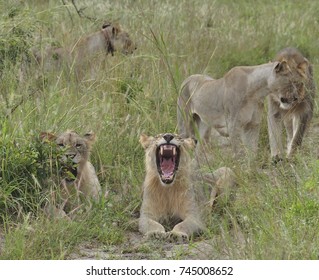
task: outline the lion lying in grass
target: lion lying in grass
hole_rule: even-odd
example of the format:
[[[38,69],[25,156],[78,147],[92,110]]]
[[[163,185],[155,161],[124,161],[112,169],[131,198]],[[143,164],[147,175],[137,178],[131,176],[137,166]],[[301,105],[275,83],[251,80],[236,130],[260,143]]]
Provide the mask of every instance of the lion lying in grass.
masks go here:
[[[214,79],[208,76],[202,75],[193,75],[187,78],[181,85],[181,91],[178,101],[177,117],[179,132],[183,137],[194,137],[197,130],[201,139],[205,144],[210,140],[211,130],[214,129],[222,136],[229,137],[232,148],[235,155],[241,155],[243,151],[250,151],[252,155],[256,154],[258,147],[259,134],[263,111],[265,98],[271,93],[276,96],[290,88],[302,84],[307,73],[307,66],[303,63],[299,64],[293,63],[289,60],[282,60],[255,66],[239,66],[233,68],[220,79]]]
[[[202,209],[208,201],[196,201],[199,196],[195,193],[200,190],[200,186],[195,186],[196,182],[196,176],[191,166],[191,158],[188,151],[194,149],[196,144],[194,139],[190,138],[183,138],[175,134],[165,133],[153,137],[142,134],[139,141],[145,150],[145,155],[146,173],[143,185],[143,200],[140,212],[139,227],[140,232],[146,235],[147,238],[156,237],[161,238],[170,237],[180,240],[187,239],[195,234],[199,234],[205,227],[202,215]],[[217,195],[224,191],[223,189],[233,187],[235,182],[233,172],[228,168],[221,168],[214,172],[210,177],[216,185],[211,194],[210,203],[212,205]],[[167,232],[163,226],[168,226],[173,223],[173,229]]]
[[[63,202],[55,208],[51,207],[50,212],[53,208],[53,215],[61,216],[65,216],[65,211],[70,212],[80,206],[83,200],[98,200],[101,194],[101,187],[93,165],[89,161],[89,156],[92,145],[95,139],[95,134],[91,132],[86,134],[82,137],[73,131],[68,130],[58,136],[48,132],[42,132],[40,138],[44,141],[54,141],[58,147],[62,149],[62,157],[59,159],[61,167],[59,177],[57,181],[62,188],[57,192]],[[53,205],[58,198],[53,196]]]
[[[101,30],[79,40],[70,48],[57,48],[49,47],[45,49],[43,54],[35,50],[34,55],[38,64],[44,67],[42,69],[49,69],[59,68],[64,64],[71,66],[83,63],[89,61],[96,56],[102,54],[110,54],[113,56],[115,52],[120,52],[124,54],[132,54],[136,48],[128,33],[122,30],[119,26],[111,24],[104,24]]]
[[[286,60],[291,69],[298,68],[300,77],[298,81],[287,85],[287,87],[277,92],[275,91],[268,96],[268,127],[271,155],[275,161],[282,159],[284,155],[282,126],[284,125],[287,137],[287,150],[286,154],[289,159],[300,145],[301,146],[304,135],[309,125],[313,115],[314,100],[316,88],[314,82],[312,66],[306,58],[295,48],[285,48],[276,55],[275,60],[281,62]]]

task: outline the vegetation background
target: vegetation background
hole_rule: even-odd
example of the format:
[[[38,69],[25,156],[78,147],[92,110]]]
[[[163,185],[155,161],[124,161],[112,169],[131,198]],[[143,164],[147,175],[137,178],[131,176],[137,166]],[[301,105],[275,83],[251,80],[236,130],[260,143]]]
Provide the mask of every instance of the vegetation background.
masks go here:
[[[249,167],[232,161],[230,155],[224,155],[222,150],[214,146],[214,159],[207,167],[213,170],[221,166],[231,166],[237,175],[239,184],[235,200],[229,204],[221,205],[211,214],[208,230],[201,236],[191,240],[189,244],[176,245],[161,241],[146,242],[138,233],[136,221],[141,203],[141,185],[144,175],[144,153],[138,142],[139,135],[144,132],[150,135],[176,131],[176,103],[180,85],[187,76],[197,73],[204,73],[219,78],[233,66],[262,64],[271,60],[280,49],[289,46],[297,47],[313,64],[317,85],[319,69],[319,3],[314,0],[295,1],[287,0],[278,1],[246,0],[233,1],[223,0],[122,0],[118,1],[90,0],[75,1],[80,16],[71,1],[50,0],[0,1],[0,255],[1,259],[129,258],[170,259],[204,258],[209,259],[319,259],[319,212],[318,107],[315,103],[315,115],[310,132],[305,140],[303,148],[292,161],[273,166],[270,159],[266,122],[264,121],[260,141],[260,149],[256,163]],[[52,221],[43,215],[40,208],[49,168],[44,166],[46,159],[38,139],[40,131],[62,132],[69,128],[84,134],[91,129],[99,136],[90,157],[104,188],[108,186],[110,196],[96,204],[91,212],[82,214],[71,222],[62,220]],[[137,44],[136,52],[129,56],[117,54],[96,60],[94,75],[90,71],[81,80],[74,78],[73,69],[44,72],[32,63],[31,48],[42,50],[47,46],[71,46],[81,37],[99,30],[105,21],[118,22]],[[241,229],[241,238],[236,237],[230,225],[236,219]],[[21,69],[27,69],[22,78]]]

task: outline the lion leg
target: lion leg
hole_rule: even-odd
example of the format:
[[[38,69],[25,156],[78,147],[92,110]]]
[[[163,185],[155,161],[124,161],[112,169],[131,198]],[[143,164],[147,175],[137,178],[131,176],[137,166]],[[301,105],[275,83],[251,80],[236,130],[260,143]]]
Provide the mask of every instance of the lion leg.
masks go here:
[[[291,153],[293,142],[294,134],[297,132],[295,131],[299,128],[296,125],[296,120],[295,123],[295,128],[294,130],[293,120],[290,118],[284,120],[284,126],[286,131],[286,135],[287,139],[286,138],[287,144],[287,155]]]
[[[210,141],[211,132],[211,128],[207,125],[202,121],[202,120],[198,119],[196,121],[199,135],[201,140],[197,146],[197,150],[199,151],[199,155],[203,155],[207,154],[209,141]]]
[[[83,166],[82,172],[78,174],[79,178],[79,179],[76,185],[77,193],[78,205],[74,210],[76,211],[81,208],[81,202],[84,203],[86,211],[88,211],[92,209],[92,201],[98,201],[99,199],[102,195],[102,190],[97,176],[95,170],[94,166],[89,162],[85,162],[87,163]]]
[[[207,156],[209,155],[208,150],[209,152],[209,142],[208,144],[211,134],[211,128],[202,121],[200,117],[196,114],[194,114],[192,124],[192,133],[193,131],[192,137],[193,137],[199,140],[197,143],[196,147],[196,151],[195,153],[198,160],[197,164],[198,163],[204,161],[202,160],[207,160]]]
[[[211,128],[198,117],[196,121],[198,129],[198,132],[203,143],[207,144],[209,141],[211,133]]]
[[[233,121],[229,128],[229,137],[232,150],[235,158],[238,158],[240,155],[242,151],[242,148],[238,140],[241,139],[241,127],[240,129],[239,124],[237,121]]]
[[[281,115],[278,109],[276,104],[273,104],[273,102],[269,97],[268,108],[268,116],[267,120],[268,126],[268,131],[269,141],[271,152],[271,157],[275,160],[281,160],[283,156],[283,152],[284,150],[282,140],[282,122]]]
[[[139,222],[139,231],[144,234],[147,238],[147,239],[152,238],[162,238],[166,236],[166,233],[164,228],[161,224],[154,220],[150,218],[143,216],[141,216]]]
[[[307,115],[306,115],[302,117],[298,116],[296,116],[292,119],[291,126],[291,131],[289,134],[288,128],[285,122],[285,125],[287,133],[287,142],[288,140],[287,149],[287,158],[290,158],[299,146],[301,146],[303,138],[309,122],[309,119]]]
[[[253,157],[257,155],[256,154],[258,150],[258,143],[259,139],[260,125],[258,124],[254,124],[252,125],[248,125],[243,129],[242,134],[241,136],[244,147],[247,152],[249,156]]]
[[[169,233],[172,238],[176,238],[180,241],[188,240],[189,239],[191,235],[201,232],[203,229],[203,225],[201,221],[200,222],[198,218],[191,216],[193,217],[188,216],[190,217],[187,217],[181,222],[174,226],[174,227],[170,233]]]

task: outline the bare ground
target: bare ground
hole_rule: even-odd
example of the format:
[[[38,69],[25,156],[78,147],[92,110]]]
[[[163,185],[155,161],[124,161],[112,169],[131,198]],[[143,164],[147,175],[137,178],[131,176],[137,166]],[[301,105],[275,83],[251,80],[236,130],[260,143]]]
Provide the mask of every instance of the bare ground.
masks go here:
[[[214,240],[205,240],[188,243],[176,244],[160,240],[145,240],[140,233],[130,232],[127,235],[127,241],[120,245],[109,247],[107,250],[97,244],[83,244],[77,248],[77,252],[70,255],[69,259],[127,259],[131,260],[142,259],[210,259],[214,258],[214,252],[212,244]]]

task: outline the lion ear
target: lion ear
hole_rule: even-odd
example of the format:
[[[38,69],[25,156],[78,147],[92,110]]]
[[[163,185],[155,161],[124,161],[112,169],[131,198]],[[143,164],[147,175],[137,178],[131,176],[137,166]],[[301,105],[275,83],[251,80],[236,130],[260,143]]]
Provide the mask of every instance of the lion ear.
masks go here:
[[[94,132],[92,131],[89,132],[85,134],[84,135],[83,137],[91,144],[95,142],[96,136]]]
[[[41,132],[39,136],[39,137],[41,140],[42,141],[51,141],[49,142],[56,140],[57,136],[56,135],[49,132]]]
[[[104,29],[111,26],[111,23],[107,22],[102,25],[102,29]]]
[[[194,138],[186,138],[185,140],[184,138],[184,143],[187,148],[191,149],[195,149],[195,148],[197,144],[197,140]]]
[[[307,71],[309,67],[309,64],[307,60],[304,61],[298,64],[297,69],[298,73],[304,78],[306,79],[307,77]]]
[[[284,61],[278,62],[277,63],[274,68],[276,73],[286,73],[289,69],[289,67],[287,61],[283,60]]]
[[[112,29],[112,35],[115,36],[120,32],[120,28],[117,26],[113,26]]]
[[[139,141],[143,148],[146,149],[150,146],[151,143],[154,139],[154,137],[150,136],[145,135],[147,134],[141,134],[140,137]]]

